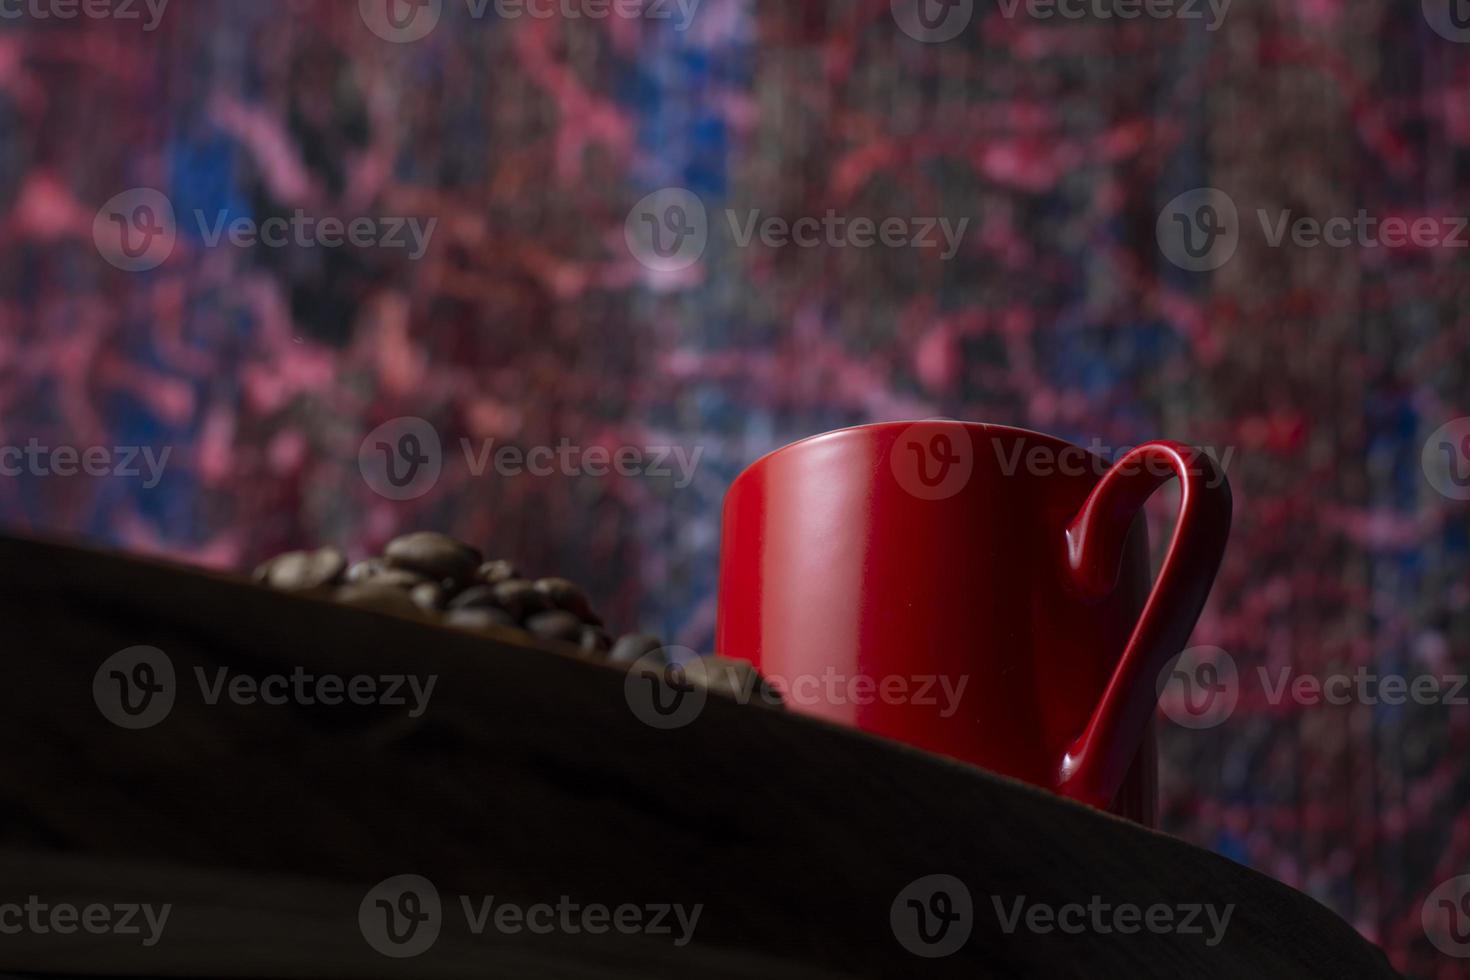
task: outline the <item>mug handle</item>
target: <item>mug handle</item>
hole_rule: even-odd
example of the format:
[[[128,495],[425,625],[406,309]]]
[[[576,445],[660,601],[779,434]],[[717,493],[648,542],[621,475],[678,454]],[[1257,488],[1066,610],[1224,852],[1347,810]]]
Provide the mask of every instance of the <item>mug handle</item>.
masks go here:
[[[1127,535],[1147,499],[1169,479],[1177,477],[1182,487],[1175,531],[1138,622],[1085,729],[1068,748],[1060,762],[1058,789],[1063,795],[1104,809],[1115,799],[1157,705],[1157,675],[1186,643],[1206,600],[1225,549],[1232,516],[1232,493],[1218,464],[1204,452],[1172,441],[1153,441],[1134,448],[1105,473],[1066,530],[1066,570],[1079,591],[1090,601],[1102,598],[1116,589]]]

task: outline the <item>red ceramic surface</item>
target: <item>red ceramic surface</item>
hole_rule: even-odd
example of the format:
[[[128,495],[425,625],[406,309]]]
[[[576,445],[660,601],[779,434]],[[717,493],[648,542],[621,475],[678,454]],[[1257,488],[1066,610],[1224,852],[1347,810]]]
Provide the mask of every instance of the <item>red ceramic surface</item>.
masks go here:
[[[1228,537],[1231,495],[1219,467],[1204,453],[1170,441],[1140,445],[1110,468],[1099,457],[1052,437],[1014,428],[949,421],[873,424],[812,437],[765,456],[736,478],[725,501],[717,634],[719,652],[750,659],[786,693],[790,707],[985,767],[1146,823],[1154,821],[1155,748],[1152,726],[1160,673],[1185,644],[1209,591]],[[1179,514],[1171,543],[1151,588],[1142,504],[1172,477],[1181,480]]]

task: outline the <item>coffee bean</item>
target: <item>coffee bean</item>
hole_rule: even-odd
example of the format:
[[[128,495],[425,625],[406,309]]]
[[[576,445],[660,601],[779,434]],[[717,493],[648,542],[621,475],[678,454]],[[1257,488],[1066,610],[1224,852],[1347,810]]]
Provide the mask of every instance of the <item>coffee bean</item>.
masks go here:
[[[606,655],[611,646],[611,640],[606,631],[599,626],[583,625],[578,645],[582,653],[587,656],[600,659]]]
[[[548,608],[547,600],[535,587],[531,582],[523,579],[511,579],[493,587],[496,600],[519,622],[525,622],[528,617]]]
[[[472,608],[500,608],[500,603],[493,588],[487,585],[472,585],[455,595],[447,604],[447,608],[451,609]]]
[[[347,569],[345,580],[350,584],[364,583],[387,569],[387,564],[380,558],[374,557],[355,562]]]
[[[513,565],[507,560],[495,560],[482,563],[476,571],[476,578],[480,581],[490,585],[497,585],[502,582],[521,577]]]
[[[424,613],[409,596],[408,592],[400,588],[375,582],[345,585],[334,592],[334,598],[342,604],[362,609],[391,613],[418,619],[424,618]]]
[[[369,584],[396,588],[408,591],[422,584],[434,584],[421,574],[407,569],[391,568],[386,568],[367,579],[364,584]]]
[[[331,547],[324,547],[313,551],[296,551],[283,554],[261,565],[255,572],[256,580],[273,588],[288,591],[304,591],[335,584],[340,580],[346,568],[346,560],[340,551]]]
[[[610,662],[621,664],[631,664],[643,657],[661,649],[664,645],[661,638],[648,634],[624,634],[614,643],[608,656]]]
[[[443,620],[445,624],[467,629],[504,628],[516,629],[516,622],[502,609],[491,607],[475,607],[450,610]]]
[[[532,581],[521,578],[510,561],[482,561],[479,551],[437,532],[416,532],[393,539],[382,558],[370,558],[348,566],[340,551],[332,548],[285,553],[263,564],[254,573],[255,580],[278,589],[298,591],[337,585],[332,596],[345,605],[473,630],[522,629],[539,639],[574,645],[583,657],[628,666],[641,661],[655,670],[666,669],[671,660],[661,638],[650,634],[625,634],[613,641],[592,609],[586,593],[569,579],[551,576]],[[687,682],[741,702],[785,707],[778,691],[748,662],[715,655],[695,658],[680,669]]]
[[[419,531],[398,537],[389,542],[384,551],[384,557],[391,566],[412,570],[432,580],[464,581],[471,577],[481,562],[481,556],[478,551],[444,534],[430,531]]]
[[[580,619],[585,619],[591,615],[591,608],[586,595],[576,584],[564,578],[556,577],[549,577],[536,580],[535,587],[547,600],[554,609],[564,610],[572,613]]]
[[[553,610],[534,614],[525,621],[525,628],[538,638],[571,643],[579,643],[583,624],[575,614],[562,610]]]

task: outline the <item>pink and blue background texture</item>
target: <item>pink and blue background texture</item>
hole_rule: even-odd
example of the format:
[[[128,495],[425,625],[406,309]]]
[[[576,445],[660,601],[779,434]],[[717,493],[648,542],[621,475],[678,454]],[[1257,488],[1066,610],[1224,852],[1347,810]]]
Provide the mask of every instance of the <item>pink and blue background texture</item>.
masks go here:
[[[163,480],[18,476],[0,480],[2,524],[239,570],[286,548],[340,542],[363,554],[404,529],[435,526],[587,587],[610,621],[709,649],[721,497],[732,476],[765,451],[815,432],[870,421],[938,415],[1024,426],[1117,448],[1160,436],[1228,450],[1237,511],[1231,550],[1194,642],[1227,649],[1243,672],[1442,674],[1470,671],[1470,510],[1426,482],[1419,458],[1427,434],[1470,411],[1470,278],[1463,249],[1272,248],[1248,229],[1258,209],[1320,215],[1470,213],[1470,48],[1431,31],[1418,3],[1236,0],[1219,31],[1171,20],[1044,22],[981,8],[960,39],[923,45],[897,29],[887,1],[818,4],[705,0],[686,32],[659,21],[472,18],[451,0],[436,31],[416,43],[390,44],[367,29],[355,3],[175,0],[155,32],[117,22],[0,21],[0,443],[173,447]],[[1437,883],[1470,871],[1470,706],[1270,703],[1249,686],[1228,722],[1203,732],[1164,725],[1164,827],[1308,892],[1341,914],[1415,976],[1462,976],[1424,937],[1420,904]],[[719,233],[687,276],[656,276],[628,251],[623,221],[642,196],[669,185],[693,190],[712,214],[948,216],[971,224],[953,261],[927,250],[737,247]],[[426,418],[450,447],[462,438],[504,445],[678,446],[702,452],[692,483],[640,476],[473,477],[452,453],[433,492],[398,503],[373,492],[357,466],[363,436],[399,416]],[[307,213],[437,216],[423,259],[383,249],[210,247],[187,217],[196,210],[259,218]],[[136,186],[161,190],[181,215],[174,254],[156,270],[130,274],[102,261],[91,232],[98,207]],[[1222,188],[1241,210],[1239,251],[1210,274],[1177,269],[1155,242],[1155,219],[1174,196],[1201,185]]]

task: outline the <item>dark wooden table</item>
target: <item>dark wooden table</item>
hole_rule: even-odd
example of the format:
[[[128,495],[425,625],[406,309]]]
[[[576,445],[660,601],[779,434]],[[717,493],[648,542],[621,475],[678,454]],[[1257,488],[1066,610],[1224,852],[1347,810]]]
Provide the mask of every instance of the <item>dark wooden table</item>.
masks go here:
[[[714,697],[687,727],[659,731],[630,711],[622,672],[505,637],[491,639],[308,598],[276,594],[236,578],[50,544],[0,538],[0,601],[8,666],[0,696],[0,927],[5,902],[172,906],[159,942],[115,934],[0,933],[0,970],[19,974],[250,977],[911,977],[1393,977],[1381,953],[1313,899],[1216,855],[976,769],[789,714]],[[207,704],[194,672],[223,669],[234,675],[436,675],[430,706],[416,719],[400,706]],[[489,895],[498,903],[636,906],[648,922],[660,906],[702,907],[691,942],[677,946],[672,935],[471,930],[460,897],[477,910]],[[164,650],[176,673],[174,707],[155,726],[131,731],[108,721],[94,696],[94,677],[110,654],[138,644]],[[419,956],[391,959],[372,948],[358,912],[377,883],[403,873],[427,878],[443,901],[438,940]],[[1157,906],[1180,923],[1193,907],[1233,908],[1222,936],[1197,912],[1200,934],[1167,927],[1120,935],[1116,910]],[[918,909],[959,915],[967,895],[971,913],[930,934],[958,949],[940,958],[916,936]],[[1006,924],[1019,899],[1032,916],[1060,913],[1077,932]],[[947,900],[917,880],[939,875]]]

